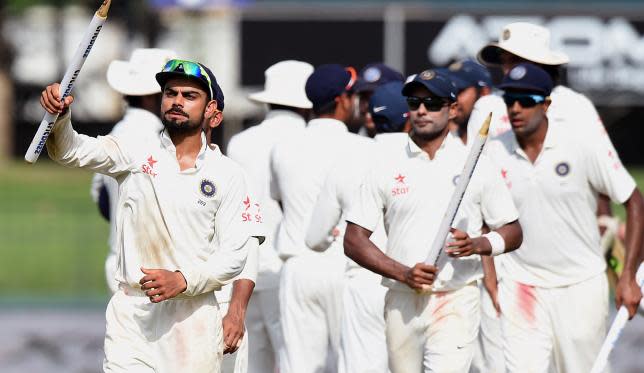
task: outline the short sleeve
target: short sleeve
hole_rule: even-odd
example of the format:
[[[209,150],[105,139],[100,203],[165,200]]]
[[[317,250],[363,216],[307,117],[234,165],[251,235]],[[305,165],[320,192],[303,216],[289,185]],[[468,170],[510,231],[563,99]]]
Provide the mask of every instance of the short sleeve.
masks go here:
[[[587,161],[587,168],[589,181],[592,187],[598,192],[609,196],[613,202],[622,204],[630,197],[636,187],[636,184],[633,178],[624,167],[617,153],[609,143],[605,142],[600,142],[592,144],[587,144],[590,148],[588,152]]]
[[[375,168],[371,169],[364,178],[355,196],[355,200],[349,208],[346,219],[347,221],[358,225],[373,232],[381,220],[385,203],[384,197],[381,190]]]
[[[482,156],[477,167],[477,171],[482,182],[480,199],[481,203],[481,210],[484,222],[492,229],[497,229],[518,219],[519,214],[513,201],[511,193],[502,178],[500,169],[495,165],[486,157]]]

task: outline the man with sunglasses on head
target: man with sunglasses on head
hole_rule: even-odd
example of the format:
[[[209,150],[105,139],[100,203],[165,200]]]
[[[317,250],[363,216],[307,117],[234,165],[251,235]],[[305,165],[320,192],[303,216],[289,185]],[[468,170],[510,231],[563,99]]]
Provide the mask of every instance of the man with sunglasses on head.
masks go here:
[[[383,284],[389,288],[386,295],[384,312],[391,373],[424,372],[469,372],[480,318],[479,291],[476,282],[482,275],[480,255],[496,255],[516,249],[521,244],[521,229],[512,199],[500,176],[485,158],[480,159],[453,224],[452,236],[436,266],[424,263],[468,155],[466,146],[448,130],[448,122],[456,113],[456,88],[442,72],[427,70],[409,78],[402,91],[407,98],[412,126],[410,137],[397,156],[387,152],[373,162],[348,213],[345,240],[345,253],[362,266],[383,276]],[[368,239],[383,218],[387,236],[387,248],[383,252]],[[493,230],[481,237],[481,230],[484,223]]]
[[[71,96],[60,102],[59,84],[49,85],[41,94],[41,104],[50,113],[60,115],[47,142],[48,153],[52,159],[63,165],[88,169],[114,177],[119,184],[119,203],[117,219],[118,264],[116,277],[120,288],[112,297],[106,311],[105,357],[103,367],[106,372],[217,372],[220,368],[223,352],[222,320],[214,291],[233,280],[244,268],[248,251],[259,243],[251,236],[244,218],[244,201],[247,197],[245,177],[240,167],[224,156],[217,147],[209,145],[203,131],[204,124],[213,119],[219,124],[223,118],[224,96],[212,72],[204,65],[188,60],[170,60],[155,77],[162,89],[161,110],[163,130],[145,140],[129,137],[100,136],[96,138],[78,134],[71,126]]]
[[[644,208],[642,197],[633,180],[607,142],[585,140],[575,128],[553,125],[548,114],[553,83],[547,72],[534,64],[522,63],[512,68],[504,78],[501,85],[512,129],[488,143],[486,150],[488,156],[499,166],[521,216],[524,238],[521,249],[498,258],[499,296],[506,367],[509,372],[524,372],[528,366],[534,372],[548,372],[551,365],[558,372],[585,372],[590,370],[605,337],[608,315],[608,285],[605,273],[606,264],[599,245],[599,235],[595,222],[598,192],[625,206],[627,217],[627,255],[623,274],[619,282],[616,303],[626,305],[632,318],[642,297],[634,280],[644,228]]]
[[[334,64],[318,66],[306,81],[305,92],[313,107],[314,119],[310,120],[306,128],[295,136],[275,145],[271,157],[271,197],[281,203],[283,216],[276,242],[279,255],[285,260],[280,285],[280,312],[286,352],[286,361],[282,362],[281,373],[310,373],[326,371],[336,371],[340,336],[340,324],[342,312],[342,295],[346,262],[342,250],[341,231],[322,231],[332,243],[330,248],[322,253],[311,250],[305,239],[316,201],[328,175],[336,171],[335,167],[342,161],[351,166],[367,152],[372,140],[349,132],[345,123],[353,114],[355,102],[352,91],[357,75],[354,69]]]

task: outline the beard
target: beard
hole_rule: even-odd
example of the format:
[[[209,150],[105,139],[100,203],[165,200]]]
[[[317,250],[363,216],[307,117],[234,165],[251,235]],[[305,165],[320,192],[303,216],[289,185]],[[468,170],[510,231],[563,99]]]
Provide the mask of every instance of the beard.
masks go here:
[[[174,134],[188,134],[196,132],[201,129],[201,125],[203,121],[204,117],[203,112],[199,119],[192,119],[188,114],[177,108],[173,108],[165,112],[162,118],[162,123],[169,133]],[[170,113],[175,114],[179,114],[185,117],[185,120],[169,119],[165,116]]]

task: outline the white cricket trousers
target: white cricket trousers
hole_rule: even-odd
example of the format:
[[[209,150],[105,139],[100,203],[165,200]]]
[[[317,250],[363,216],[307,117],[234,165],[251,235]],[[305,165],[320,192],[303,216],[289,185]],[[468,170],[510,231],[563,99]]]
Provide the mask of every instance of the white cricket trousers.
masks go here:
[[[132,288],[121,285],[119,290],[113,295],[107,307],[106,316],[105,356],[103,366],[104,372],[153,373],[200,372],[219,373],[223,352],[222,320],[215,296],[212,292],[193,297],[176,298],[156,304],[152,303],[140,289]]]
[[[506,371],[505,366],[505,359],[502,341],[503,337],[502,335],[501,320],[495,309],[490,295],[481,281],[478,286],[481,294],[481,323],[475,349],[475,355],[473,360],[471,373],[503,373]]]
[[[453,291],[419,294],[412,291],[402,291],[391,289],[387,292],[385,299],[385,314],[387,345],[389,356],[389,367],[392,373],[468,373],[474,353],[474,347],[480,323],[480,292],[475,282]]]
[[[338,373],[388,373],[388,365],[384,313],[384,302],[387,288],[381,285],[382,276],[363,268],[351,269],[350,276],[346,277],[344,290],[342,323],[341,324],[341,340]]]
[[[265,289],[258,291],[254,291],[249,302],[246,318],[247,333],[249,340],[248,347],[249,353],[248,373],[273,373],[278,371],[282,372],[281,363],[285,358],[285,353],[284,340],[282,332],[279,311],[279,287],[269,289]]]
[[[586,281],[565,287],[545,288],[530,286],[505,278],[499,283],[499,299],[502,311],[502,329],[507,371],[511,373],[517,372],[526,373],[547,373],[550,366],[554,367],[554,371],[560,373],[578,373],[589,372],[596,357],[606,334],[608,313],[608,281],[603,273]]]
[[[248,373],[248,331],[246,330],[243,337],[239,349],[232,354],[224,354],[223,357],[221,369],[221,373]],[[229,302],[222,302],[220,305],[220,311],[223,319],[228,312]],[[223,323],[222,325],[222,333],[223,331]]]
[[[285,360],[282,365],[280,373],[322,373],[337,372],[338,356],[340,337],[340,326],[342,311],[342,295],[346,260],[338,248],[333,246],[323,253],[310,251],[287,260],[283,268],[280,286],[280,310],[285,347]]]

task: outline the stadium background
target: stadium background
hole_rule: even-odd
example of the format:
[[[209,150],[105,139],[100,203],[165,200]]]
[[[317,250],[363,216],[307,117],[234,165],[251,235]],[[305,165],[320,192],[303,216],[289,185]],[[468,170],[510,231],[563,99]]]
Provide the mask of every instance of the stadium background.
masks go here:
[[[247,101],[246,94],[262,85],[264,68],[282,59],[300,59],[315,64],[337,62],[362,67],[368,62],[383,61],[407,74],[472,56],[484,43],[496,39],[502,26],[517,19],[546,24],[552,31],[554,49],[564,49],[572,59],[565,76],[570,86],[588,95],[594,101],[625,164],[644,188],[644,3],[637,1],[447,1],[415,2],[353,1],[314,1],[114,0],[106,23],[76,84],[75,128],[90,135],[106,134],[121,114],[122,102],[106,83],[105,72],[111,59],[127,59],[135,47],[166,47],[211,66],[226,93],[226,120],[214,136],[223,146],[232,135],[261,119],[264,109]],[[66,169],[53,164],[44,154],[34,167],[21,160],[43,114],[37,100],[44,85],[60,79],[99,1],[25,0],[0,1],[0,228],[0,371],[97,371],[101,356],[103,309],[108,298],[102,265],[107,249],[108,224],[101,219],[89,195],[90,172]],[[644,346],[644,322],[638,319],[640,327],[628,330],[614,360],[622,364],[616,372],[644,372],[644,363],[626,355]]]

